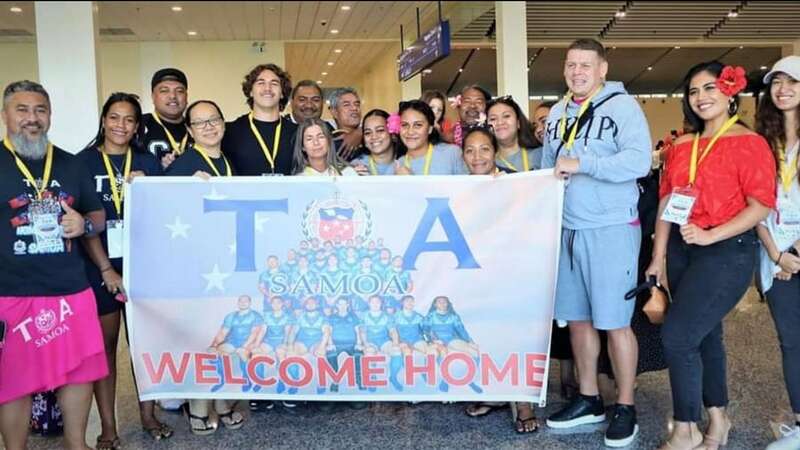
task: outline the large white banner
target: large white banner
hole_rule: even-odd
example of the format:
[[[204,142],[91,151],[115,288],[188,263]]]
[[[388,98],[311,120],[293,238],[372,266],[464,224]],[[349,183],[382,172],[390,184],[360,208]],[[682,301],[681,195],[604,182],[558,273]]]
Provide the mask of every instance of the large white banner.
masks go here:
[[[205,181],[194,178],[137,178],[126,193],[125,283],[130,300],[127,307],[131,349],[140,397],[144,400],[167,398],[227,398],[438,401],[445,400],[545,401],[550,337],[560,235],[563,185],[549,170],[501,176],[285,178],[234,178]]]

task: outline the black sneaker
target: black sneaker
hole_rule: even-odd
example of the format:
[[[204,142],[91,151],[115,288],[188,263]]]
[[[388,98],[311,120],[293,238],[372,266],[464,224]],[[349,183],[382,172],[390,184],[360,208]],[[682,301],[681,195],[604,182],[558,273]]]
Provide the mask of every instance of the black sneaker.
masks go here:
[[[605,445],[609,447],[624,447],[632,443],[638,433],[639,429],[636,418],[636,413],[634,405],[629,405],[615,404],[613,417],[605,434]]]
[[[600,396],[587,396],[579,393],[566,407],[552,415],[547,420],[548,427],[556,429],[565,429],[587,424],[602,423],[605,419],[605,411],[603,401]]]

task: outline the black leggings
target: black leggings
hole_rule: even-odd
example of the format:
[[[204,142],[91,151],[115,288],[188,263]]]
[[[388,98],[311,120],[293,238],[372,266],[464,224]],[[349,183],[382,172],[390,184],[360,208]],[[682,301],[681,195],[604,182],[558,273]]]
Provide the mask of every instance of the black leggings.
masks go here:
[[[674,419],[683,422],[697,422],[701,419],[702,407],[725,407],[728,403],[725,350],[723,340],[722,320],[735,306],[745,293],[752,279],[755,267],[758,242],[755,232],[751,230],[723,241],[707,246],[688,245],[684,242],[677,225],[673,225],[667,251],[667,272],[673,300],[662,329],[662,336],[666,360],[668,365],[672,392]]]
[[[782,353],[783,373],[792,409],[795,415],[800,413],[800,275],[793,275],[789,281],[774,279],[772,287],[766,292],[769,307],[777,330]]]

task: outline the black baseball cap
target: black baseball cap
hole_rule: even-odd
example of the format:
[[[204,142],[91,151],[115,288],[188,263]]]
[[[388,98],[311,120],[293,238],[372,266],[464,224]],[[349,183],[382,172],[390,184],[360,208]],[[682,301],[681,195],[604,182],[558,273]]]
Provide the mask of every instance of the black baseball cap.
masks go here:
[[[163,81],[169,81],[167,80],[176,81],[182,83],[184,87],[188,88],[188,83],[186,75],[180,70],[175,68],[163,68],[154,73],[151,82],[151,90],[155,88],[157,84]]]

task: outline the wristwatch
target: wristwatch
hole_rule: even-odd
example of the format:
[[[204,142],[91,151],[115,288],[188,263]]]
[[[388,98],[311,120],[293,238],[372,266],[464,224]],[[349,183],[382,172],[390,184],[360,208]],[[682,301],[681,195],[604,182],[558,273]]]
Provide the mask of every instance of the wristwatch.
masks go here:
[[[87,236],[93,236],[95,235],[95,231],[93,223],[89,218],[84,218],[84,235]]]

